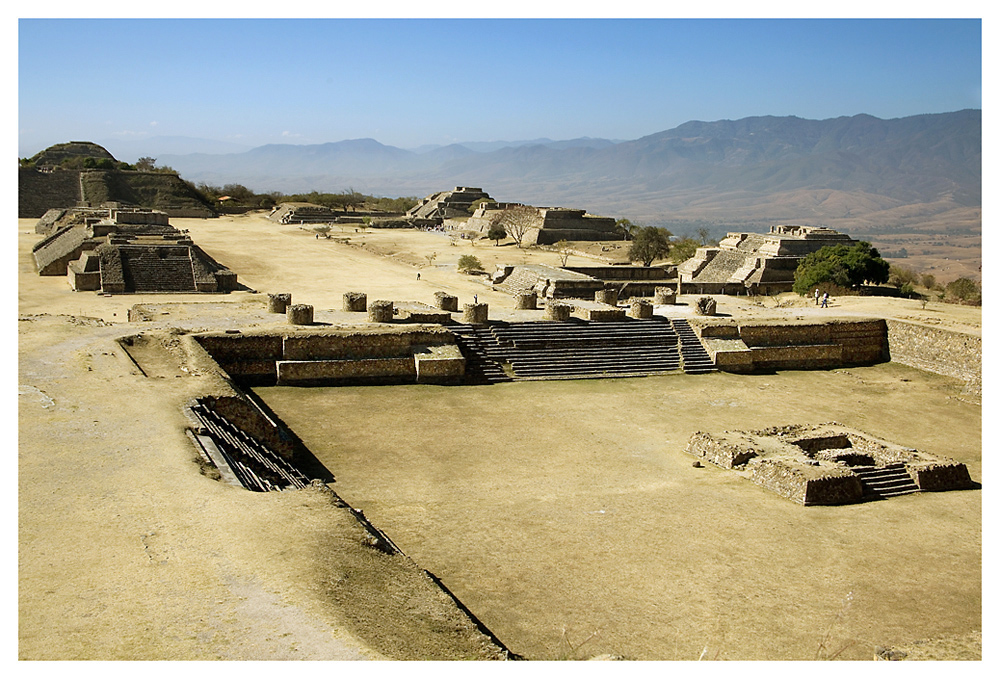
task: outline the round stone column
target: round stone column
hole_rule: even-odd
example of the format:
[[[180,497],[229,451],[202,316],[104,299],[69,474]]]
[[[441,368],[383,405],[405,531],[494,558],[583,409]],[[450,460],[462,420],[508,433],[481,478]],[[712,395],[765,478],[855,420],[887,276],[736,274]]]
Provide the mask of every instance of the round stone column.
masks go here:
[[[458,297],[441,291],[435,293],[435,299],[438,308],[445,311],[454,312],[458,312]]]
[[[347,292],[343,294],[343,311],[356,312],[363,312],[367,311],[367,294],[360,292]]]
[[[298,304],[288,306],[287,311],[287,320],[289,324],[298,325],[310,325],[313,323],[314,309],[313,305]]]
[[[268,302],[267,307],[269,312],[274,313],[286,313],[288,307],[291,303],[291,293],[273,293],[268,295]]]
[[[532,292],[518,293],[515,297],[515,310],[533,310],[537,308],[537,292],[533,291]]]
[[[613,289],[603,289],[595,292],[595,301],[613,306],[617,306],[618,302],[618,292]]]
[[[546,305],[546,317],[548,320],[567,321],[570,319],[571,312],[573,307],[569,304],[557,302],[551,302]]]
[[[394,305],[392,301],[382,300],[378,300],[369,305],[368,312],[370,322],[387,323],[392,322],[393,318]]]
[[[488,320],[488,304],[484,303],[463,304],[463,322],[471,324],[485,324]]]
[[[657,286],[654,290],[653,304],[664,305],[669,304],[671,305],[676,304],[676,291],[673,287]]]
[[[630,307],[629,315],[634,318],[639,319],[651,319],[653,311],[653,306],[649,301],[643,300],[632,300]]]

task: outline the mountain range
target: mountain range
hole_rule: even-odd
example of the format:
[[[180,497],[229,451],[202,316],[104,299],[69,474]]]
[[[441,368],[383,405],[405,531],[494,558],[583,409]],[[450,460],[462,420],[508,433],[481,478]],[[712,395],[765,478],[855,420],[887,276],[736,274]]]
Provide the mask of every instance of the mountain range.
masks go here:
[[[966,225],[981,220],[982,184],[982,114],[978,109],[884,120],[865,114],[821,120],[784,116],[765,116],[710,122],[694,121],[631,141],[584,138],[574,140],[466,143],[406,150],[365,138],[312,145],[271,144],[236,152],[161,154],[156,163],[174,168],[188,181],[218,185],[238,182],[258,191],[307,192],[352,189],[375,195],[420,197],[456,186],[480,186],[497,200],[586,209],[593,213],[654,223],[682,221],[735,224],[757,222],[819,224],[855,228],[859,225],[890,227],[917,220],[935,224],[951,219]]]

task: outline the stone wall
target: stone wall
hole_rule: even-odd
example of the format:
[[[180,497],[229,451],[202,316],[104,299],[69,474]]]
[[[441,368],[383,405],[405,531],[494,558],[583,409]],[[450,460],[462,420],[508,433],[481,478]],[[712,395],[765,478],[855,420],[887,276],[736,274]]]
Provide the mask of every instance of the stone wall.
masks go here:
[[[965,380],[967,392],[982,396],[982,338],[977,336],[889,319],[887,323],[888,329],[889,352],[892,361],[938,374]]]
[[[442,328],[409,328],[401,331],[375,332],[347,331],[343,330],[281,333],[235,333],[215,332],[198,334],[193,337],[229,376],[249,384],[311,384],[413,382],[418,378],[418,362],[423,364],[419,372],[427,382],[458,382],[464,374],[465,362],[455,344],[454,335]]]

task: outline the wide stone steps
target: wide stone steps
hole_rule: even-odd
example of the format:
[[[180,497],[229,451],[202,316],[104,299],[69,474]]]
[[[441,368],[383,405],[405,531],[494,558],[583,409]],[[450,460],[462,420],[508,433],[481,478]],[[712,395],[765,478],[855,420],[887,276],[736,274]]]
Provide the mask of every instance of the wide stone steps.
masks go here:
[[[548,379],[573,379],[670,374],[682,370],[693,373],[714,371],[714,365],[690,326],[684,321],[680,327],[690,336],[684,340],[671,321],[662,319],[597,322],[580,320],[519,323],[494,323],[487,326],[451,325],[466,361],[467,381],[482,382]]]
[[[123,259],[123,271],[127,290],[138,292],[187,292],[195,290],[193,267],[189,256],[181,257],[131,256]]]
[[[913,481],[902,463],[894,463],[883,467],[864,466],[852,467],[852,471],[857,474],[862,486],[864,497],[870,499],[886,498],[918,492],[919,488]]]

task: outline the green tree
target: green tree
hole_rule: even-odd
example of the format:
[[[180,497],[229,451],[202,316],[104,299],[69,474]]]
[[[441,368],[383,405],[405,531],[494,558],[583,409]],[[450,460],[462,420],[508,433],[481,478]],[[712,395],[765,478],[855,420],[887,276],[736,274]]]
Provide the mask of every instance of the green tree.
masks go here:
[[[632,233],[632,243],[628,252],[628,256],[631,261],[641,261],[644,266],[650,266],[654,260],[666,258],[670,251],[670,239],[672,235],[670,231],[661,227],[644,226],[636,228]]]
[[[963,277],[950,282],[945,287],[945,297],[946,301],[950,301],[976,305],[981,304],[981,288],[976,282],[968,278]]]
[[[865,283],[878,284],[885,283],[889,276],[889,265],[869,243],[862,241],[850,247],[843,244],[823,247],[802,259],[796,271],[793,290],[802,296],[823,284],[832,284],[845,289],[857,289]]]
[[[472,255],[462,255],[457,262],[457,270],[462,273],[470,273],[471,271],[482,270],[482,263],[478,258]]]
[[[616,230],[623,236],[624,240],[631,240],[634,233],[637,229],[641,227],[633,223],[628,219],[623,218],[617,220],[615,223]]]
[[[136,169],[140,171],[149,172],[153,171],[155,169],[155,165],[156,159],[151,157],[140,157],[135,164]]]
[[[697,248],[702,246],[701,242],[691,237],[687,237],[674,242],[671,246],[670,259],[675,263],[681,263],[689,259],[695,255]]]
[[[495,222],[490,225],[487,235],[488,239],[495,241],[495,245],[499,246],[499,241],[507,237],[507,233],[506,230],[502,224],[498,222]]]

